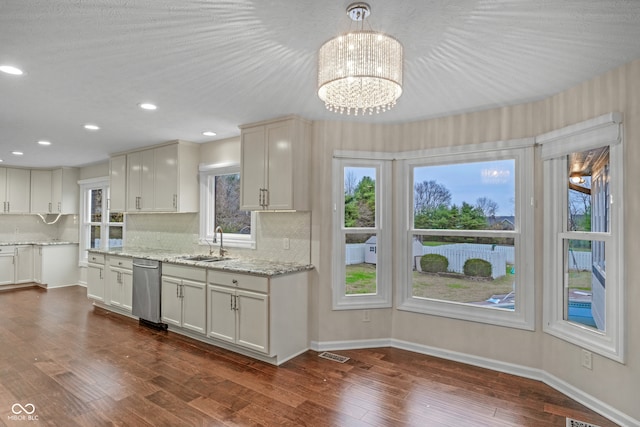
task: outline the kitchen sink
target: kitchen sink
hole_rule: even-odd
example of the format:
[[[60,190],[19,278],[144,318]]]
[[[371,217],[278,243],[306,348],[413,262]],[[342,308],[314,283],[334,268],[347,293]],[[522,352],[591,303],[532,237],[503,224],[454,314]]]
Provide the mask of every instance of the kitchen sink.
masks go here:
[[[182,259],[192,261],[207,262],[211,262],[222,261],[228,259],[228,258],[210,255],[195,255],[193,256],[188,256],[182,257]]]

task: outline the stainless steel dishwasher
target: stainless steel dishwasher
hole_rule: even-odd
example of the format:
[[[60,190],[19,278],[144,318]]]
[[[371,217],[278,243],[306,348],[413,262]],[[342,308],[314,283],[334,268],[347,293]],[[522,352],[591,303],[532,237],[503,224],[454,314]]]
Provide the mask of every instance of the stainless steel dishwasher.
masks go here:
[[[140,318],[140,323],[150,326],[163,329],[167,329],[167,325],[161,322],[161,264],[159,261],[140,258],[133,258],[133,285],[132,314]]]

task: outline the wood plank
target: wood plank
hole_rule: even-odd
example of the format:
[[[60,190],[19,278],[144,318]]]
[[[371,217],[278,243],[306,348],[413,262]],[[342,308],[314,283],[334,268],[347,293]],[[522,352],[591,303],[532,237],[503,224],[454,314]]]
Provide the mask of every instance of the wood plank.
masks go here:
[[[140,326],[136,321],[92,306],[83,287],[49,289],[27,288],[0,293],[0,402],[34,403],[41,424],[73,426],[99,425],[140,426],[170,425],[259,426],[283,425],[330,426],[543,426],[564,426],[566,416],[605,427],[616,426],[612,422],[540,382],[393,348],[338,351],[351,359],[343,364],[320,358],[317,352],[309,351],[278,367],[166,331],[157,331]],[[8,420],[0,417],[0,427]],[[0,415],[10,410],[5,407]]]

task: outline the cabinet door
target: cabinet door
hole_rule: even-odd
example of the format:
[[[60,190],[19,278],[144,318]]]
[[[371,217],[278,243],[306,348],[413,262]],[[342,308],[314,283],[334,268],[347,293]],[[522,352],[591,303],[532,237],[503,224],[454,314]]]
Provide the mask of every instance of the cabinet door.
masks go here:
[[[181,327],[182,307],[182,303],[180,295],[181,280],[173,277],[162,276],[161,285],[161,318],[163,322]]]
[[[258,126],[254,128],[243,129],[241,139],[241,210],[258,210],[263,209],[262,202],[262,194],[261,189],[266,189],[265,178],[266,151],[265,146],[265,126]]]
[[[182,327],[202,334],[206,334],[206,288],[205,284],[188,280],[183,280],[181,293],[182,297]]]
[[[52,199],[52,172],[48,170],[32,170],[31,173],[30,193],[31,213],[40,213],[45,214],[53,212]]]
[[[104,266],[96,264],[88,264],[87,275],[87,297],[99,301],[104,301],[105,293]]]
[[[173,212],[177,211],[178,193],[178,145],[171,145],[162,147],[155,149],[154,159],[155,181],[155,198],[154,211],[164,211]]]
[[[124,212],[126,208],[126,174],[127,170],[126,165],[126,155],[118,155],[120,156],[115,156],[110,159],[110,185],[109,189],[110,193],[109,200],[109,208],[111,212]]]
[[[14,263],[15,258],[13,254],[7,255],[0,254],[0,285],[6,285],[15,283],[15,268]]]
[[[268,312],[268,296],[264,294],[240,290],[237,290],[237,344],[265,353],[269,352],[268,343],[269,336],[268,333]]]
[[[120,280],[121,282],[121,308],[125,309],[126,311],[131,312],[132,310],[133,284],[133,276],[131,270],[121,270]]]
[[[21,246],[17,248],[17,256],[16,279],[16,283],[25,283],[32,282],[34,279],[33,246]]]
[[[267,196],[267,205],[269,209],[293,209],[293,180],[292,139],[291,134],[292,130],[292,126],[290,122],[283,122],[268,125],[266,130],[267,146],[267,159],[268,163],[267,168],[266,188],[268,189]]]
[[[42,271],[43,273],[42,264],[43,259],[42,254],[42,246],[38,246],[38,247],[34,249],[33,256],[33,263],[34,267],[33,271],[34,281],[41,284],[43,283],[43,278]]]
[[[30,170],[26,169],[19,169],[7,168],[7,193],[8,213],[29,213],[30,207]]]
[[[154,150],[151,149],[128,154],[126,159],[127,163],[127,210],[131,212],[140,211],[152,211],[154,206]]]
[[[79,169],[75,168],[61,168],[52,171],[52,212],[64,214],[78,214],[78,204],[79,192],[77,183],[79,176]]]
[[[208,336],[232,343],[235,343],[236,331],[236,314],[233,303],[234,303],[235,289],[212,285],[208,285],[208,331]]]

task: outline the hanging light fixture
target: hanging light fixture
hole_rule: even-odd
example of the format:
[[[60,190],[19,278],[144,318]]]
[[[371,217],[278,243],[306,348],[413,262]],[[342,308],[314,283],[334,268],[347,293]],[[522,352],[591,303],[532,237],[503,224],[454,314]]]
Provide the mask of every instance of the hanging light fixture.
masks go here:
[[[402,92],[403,62],[403,47],[399,41],[386,34],[364,29],[364,22],[371,10],[368,4],[359,2],[348,5],[347,14],[354,21],[361,22],[360,30],[349,32],[329,40],[319,50],[318,95],[329,111],[356,115],[367,113],[371,114],[383,112],[394,107]]]

